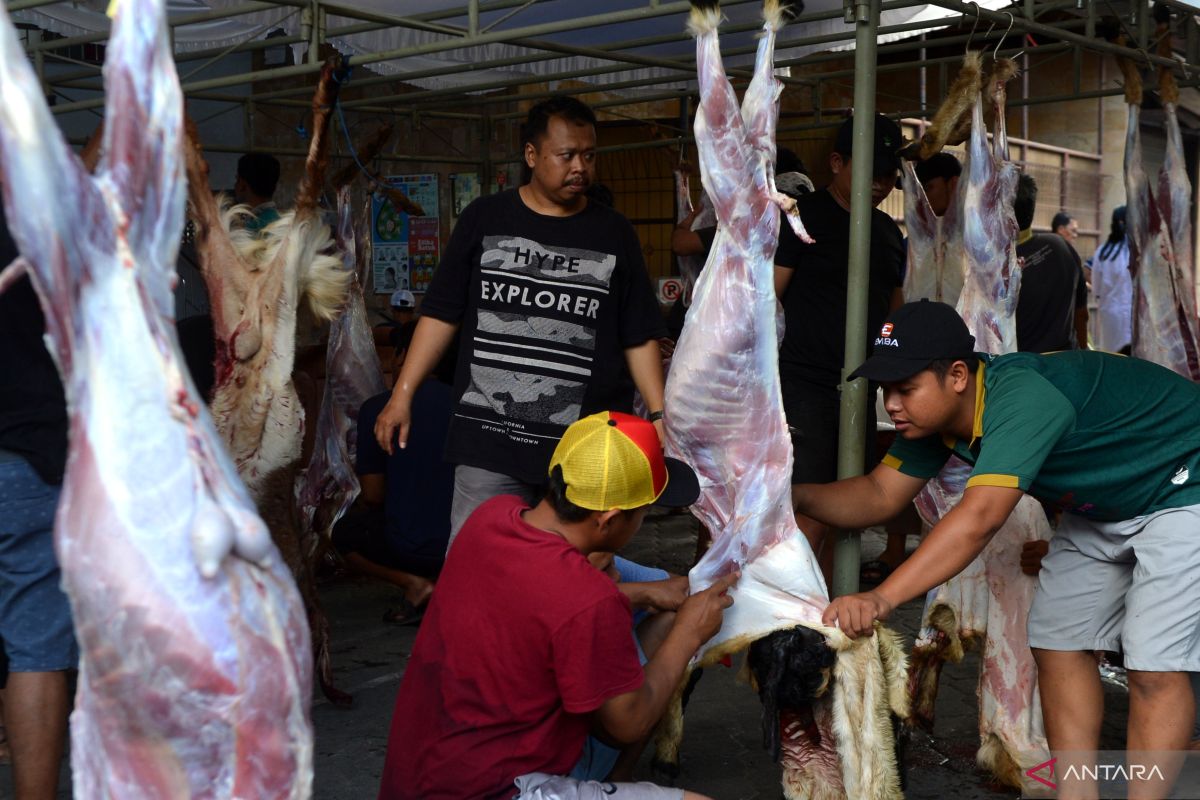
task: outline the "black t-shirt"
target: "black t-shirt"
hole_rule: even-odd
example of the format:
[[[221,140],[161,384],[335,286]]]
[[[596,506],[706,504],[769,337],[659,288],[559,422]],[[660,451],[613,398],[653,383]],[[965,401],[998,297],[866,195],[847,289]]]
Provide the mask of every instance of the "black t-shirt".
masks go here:
[[[525,206],[516,189],[475,200],[460,217],[421,307],[423,314],[448,322],[462,324],[455,388],[456,403],[446,450],[446,460],[509,475],[530,483],[543,483],[551,454],[566,427],[581,417],[604,410],[630,411],[632,404],[631,385],[624,376],[625,349],[665,335],[665,329],[634,229],[622,215],[601,204],[591,203],[580,213],[563,218],[540,215]]]
[[[0,448],[17,454],[26,459],[46,484],[61,484],[67,453],[67,416],[65,398],[60,377],[42,338],[45,328],[44,318],[30,279],[24,276],[0,296]],[[10,237],[0,208],[0,270],[5,269],[18,254]]]
[[[826,189],[798,197],[798,210],[806,229],[816,241],[810,245],[799,241],[785,220],[781,225],[775,264],[795,270],[782,299],[786,326],[780,352],[780,373],[783,378],[795,378],[826,386],[837,386],[844,361],[850,227],[850,213],[842,208]],[[873,208],[871,238],[867,317],[868,341],[878,331],[890,309],[893,293],[899,287],[906,254],[899,228],[886,213]]]
[[[1018,347],[1020,351],[1041,353],[1077,349],[1074,320],[1076,308],[1086,308],[1087,292],[1079,255],[1062,237],[1051,233],[1039,233],[1017,246],[1016,253],[1022,270],[1016,318]]]

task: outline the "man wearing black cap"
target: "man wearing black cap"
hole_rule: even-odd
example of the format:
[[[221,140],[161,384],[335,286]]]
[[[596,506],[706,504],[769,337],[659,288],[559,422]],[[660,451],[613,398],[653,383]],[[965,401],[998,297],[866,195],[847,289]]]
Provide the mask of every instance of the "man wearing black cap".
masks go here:
[[[940,152],[916,164],[915,169],[916,176],[921,184],[933,213],[939,217],[945,214],[955,193],[962,170],[961,162],[952,153]]]
[[[775,265],[776,290],[785,310],[785,331],[779,358],[784,405],[795,451],[792,484],[826,482],[836,479],[840,399],[839,388],[844,359],[850,228],[852,117],[840,126],[829,161],[833,179],[825,189],[801,196],[796,203],[804,225],[816,240],[814,244],[803,244],[786,224],[781,226]],[[877,208],[895,186],[899,164],[896,152],[903,142],[898,125],[881,115],[876,115],[874,131],[870,265],[868,292],[868,331],[876,331],[888,312],[901,303],[901,276],[906,256],[902,235],[893,220]],[[832,564],[832,548],[821,550],[830,529],[818,522],[798,515],[798,524],[808,537],[828,579]],[[874,453],[874,430],[869,430],[867,452]]]
[[[992,356],[972,353],[974,339],[951,306],[923,301],[902,306],[879,329],[872,356],[852,375],[881,382],[885,392],[885,406],[897,429],[897,440],[881,464],[868,475],[828,484],[795,486],[800,510],[833,526],[859,528],[878,523],[907,505],[953,453],[974,466],[961,502],[937,524],[915,552],[874,591],[837,598],[824,613],[824,621],[854,636],[871,633],[872,622],[956,575],[980,553],[1025,492],[1064,511],[1038,579],[1039,586],[1028,620],[1028,637],[1038,668],[1045,727],[1051,751],[1094,751],[1098,745],[1104,699],[1092,655],[1094,650],[1122,650],[1130,682],[1129,751],[1182,751],[1189,745],[1194,701],[1186,672],[1200,670],[1200,505],[1200,387],[1151,362],[1088,351]]]

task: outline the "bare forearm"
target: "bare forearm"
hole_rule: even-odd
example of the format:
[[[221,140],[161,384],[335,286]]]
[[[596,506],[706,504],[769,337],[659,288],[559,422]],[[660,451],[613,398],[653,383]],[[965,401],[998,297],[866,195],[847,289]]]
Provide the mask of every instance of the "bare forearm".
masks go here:
[[[1088,349],[1088,326],[1089,316],[1087,307],[1076,309],[1074,322],[1077,341],[1077,347],[1080,349]]]
[[[661,411],[663,407],[664,382],[661,353],[657,339],[651,339],[641,344],[625,349],[625,355],[630,374],[649,411]]]
[[[690,632],[677,625],[673,628],[657,651],[644,667],[644,682],[637,692],[631,713],[621,731],[608,731],[609,735],[619,742],[628,744],[640,741],[648,737],[662,717],[672,696],[680,684],[688,663],[702,643]]]
[[[431,372],[445,353],[457,334],[458,326],[430,317],[421,317],[418,323],[403,366],[393,388],[393,397],[411,398],[417,388]]]
[[[866,527],[886,521],[897,514],[909,498],[891,497],[881,489],[871,475],[864,475],[828,484],[801,484],[792,487],[796,505],[795,510],[818,521],[837,528],[854,529]]]
[[[914,553],[907,558],[876,590],[893,608],[912,599],[923,595],[961,572],[977,557],[1003,522],[1004,518],[995,521],[960,504],[953,509],[934,527]]]

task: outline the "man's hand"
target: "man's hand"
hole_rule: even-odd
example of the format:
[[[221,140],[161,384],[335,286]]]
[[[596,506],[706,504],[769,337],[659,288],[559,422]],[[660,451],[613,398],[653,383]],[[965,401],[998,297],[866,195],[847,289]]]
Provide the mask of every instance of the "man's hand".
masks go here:
[[[398,393],[394,393],[377,418],[374,428],[375,437],[380,447],[389,455],[393,454],[392,440],[398,433],[398,444],[401,449],[405,449],[411,421],[411,400],[401,397]]]
[[[1048,552],[1049,542],[1045,540],[1032,540],[1024,543],[1020,558],[1020,566],[1023,573],[1035,577],[1040,571],[1042,561]]]
[[[707,641],[719,631],[722,623],[724,610],[733,604],[733,599],[726,593],[737,581],[741,573],[731,573],[715,581],[709,588],[687,598],[679,608],[676,614],[675,627],[689,630],[699,637],[698,646]]]
[[[873,624],[875,620],[885,620],[894,608],[878,592],[870,591],[836,598],[827,608],[822,616],[822,622],[826,625],[839,628],[852,639],[865,635],[873,635]]]
[[[658,338],[659,349],[661,357],[664,360],[671,358],[674,352],[676,344],[675,340],[666,337]]]
[[[663,580],[647,582],[618,584],[618,588],[625,594],[633,605],[663,611],[675,611],[688,599],[688,580],[686,576],[673,576]]]

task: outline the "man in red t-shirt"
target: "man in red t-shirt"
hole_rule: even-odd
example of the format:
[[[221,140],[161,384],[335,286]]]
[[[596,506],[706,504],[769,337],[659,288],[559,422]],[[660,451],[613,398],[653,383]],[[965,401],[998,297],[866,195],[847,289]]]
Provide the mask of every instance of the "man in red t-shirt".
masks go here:
[[[719,629],[735,574],[683,602],[666,637],[642,669],[631,633],[631,605],[609,577],[588,563],[589,554],[620,551],[639,528],[650,503],[689,506],[699,494],[696,476],[684,463],[664,457],[654,426],[639,418],[613,411],[580,419],[566,431],[551,459],[547,496],[533,509],[514,496],[500,496],[484,503],[470,516],[449,554],[408,663],[395,706],[380,796],[381,800],[452,798],[512,798],[550,780],[559,796],[586,796],[599,787],[562,778],[578,760],[590,731],[619,746],[643,741],[657,724],[692,655]],[[619,798],[698,798],[693,794],[642,784],[618,784],[603,791]]]

